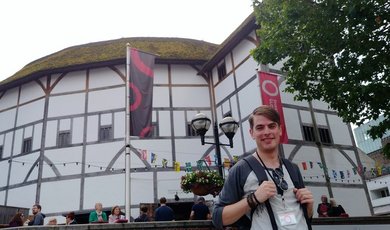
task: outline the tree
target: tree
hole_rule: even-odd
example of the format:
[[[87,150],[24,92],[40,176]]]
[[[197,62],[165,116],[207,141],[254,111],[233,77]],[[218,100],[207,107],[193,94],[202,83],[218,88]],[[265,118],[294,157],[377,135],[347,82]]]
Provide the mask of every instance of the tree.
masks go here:
[[[328,103],[331,109],[336,110],[344,122],[360,125],[365,121],[377,119],[383,113],[385,118],[378,126],[372,127],[367,133],[375,139],[382,137],[386,130],[390,130],[390,78],[389,74],[390,46],[390,25],[389,21],[390,13],[390,2],[386,0],[368,0],[362,1],[346,0],[253,0],[256,19],[261,28],[257,31],[260,41],[260,45],[251,51],[253,56],[259,63],[268,64],[274,64],[285,59],[282,70],[286,72],[287,92],[296,93],[295,100],[322,100]],[[390,155],[389,146],[386,153]]]

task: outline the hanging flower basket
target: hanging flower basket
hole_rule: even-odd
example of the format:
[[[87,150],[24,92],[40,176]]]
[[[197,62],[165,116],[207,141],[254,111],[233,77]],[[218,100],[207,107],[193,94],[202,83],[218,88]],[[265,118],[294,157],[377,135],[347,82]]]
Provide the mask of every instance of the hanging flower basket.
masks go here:
[[[220,176],[218,172],[214,171],[195,171],[185,174],[187,175],[182,176],[181,181],[181,187],[183,191],[187,193],[191,192],[199,196],[204,196],[210,194],[214,196],[218,195],[222,188],[224,183],[224,179]]]

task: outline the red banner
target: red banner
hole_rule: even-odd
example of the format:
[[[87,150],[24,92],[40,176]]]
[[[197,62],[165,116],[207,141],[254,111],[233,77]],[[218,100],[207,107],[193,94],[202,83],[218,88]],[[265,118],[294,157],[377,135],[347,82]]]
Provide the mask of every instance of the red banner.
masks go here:
[[[272,107],[276,110],[278,111],[280,118],[280,124],[282,131],[282,135],[280,141],[280,143],[288,143],[288,138],[285,123],[283,109],[281,101],[279,87],[277,77],[277,75],[272,74],[260,71],[259,73],[260,89],[262,101],[264,105],[268,105]]]
[[[129,85],[130,89],[130,98],[129,98],[131,118],[130,125],[130,136],[149,137],[152,135],[152,103],[153,83],[153,79],[154,75],[153,71],[155,56],[150,54],[144,53],[132,48],[130,51],[130,81]]]

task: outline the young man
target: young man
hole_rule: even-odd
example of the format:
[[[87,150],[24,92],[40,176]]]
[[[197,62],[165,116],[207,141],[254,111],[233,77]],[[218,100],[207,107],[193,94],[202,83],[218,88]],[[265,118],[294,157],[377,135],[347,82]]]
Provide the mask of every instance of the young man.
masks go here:
[[[155,210],[155,221],[170,221],[174,220],[174,211],[168,206],[166,204],[167,201],[165,197],[161,197],[160,200],[160,207]]]
[[[310,220],[313,214],[313,198],[312,194],[308,189],[304,187],[302,177],[297,166],[286,160],[281,158],[279,154],[279,148],[280,138],[282,134],[279,115],[276,110],[268,106],[260,106],[254,110],[249,118],[250,128],[249,132],[253,140],[255,140],[257,147],[255,152],[244,159],[239,161],[234,167],[230,169],[228,177],[216,203],[213,213],[213,223],[218,228],[233,224],[245,215],[250,219],[251,229],[261,230],[264,229],[301,229],[299,230],[311,229]],[[258,181],[259,171],[266,178],[262,181]],[[301,185],[297,189],[295,184]],[[248,162],[253,162],[254,167]],[[296,177],[296,181],[291,179]]]
[[[207,220],[211,219],[211,217],[209,209],[207,205],[205,204],[206,202],[204,197],[199,197],[197,200],[197,204],[193,205],[192,208],[190,215],[190,220]]]
[[[41,213],[41,206],[38,204],[34,204],[32,208],[32,212],[34,216],[34,219],[28,222],[29,227],[30,226],[35,225],[43,225],[44,223],[44,221],[45,215]]]

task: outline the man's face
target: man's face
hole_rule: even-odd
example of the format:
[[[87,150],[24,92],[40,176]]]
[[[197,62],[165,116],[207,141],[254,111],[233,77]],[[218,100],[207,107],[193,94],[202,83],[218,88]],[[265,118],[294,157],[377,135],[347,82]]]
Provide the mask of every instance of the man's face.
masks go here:
[[[277,122],[272,121],[264,116],[259,115],[255,115],[253,121],[253,127],[250,131],[251,136],[256,142],[257,146],[260,151],[264,153],[271,152],[275,151],[277,149],[280,142],[280,138],[282,134],[280,126],[276,123]]]
[[[35,206],[32,207],[32,212],[34,215],[38,213],[39,211],[39,209]]]

